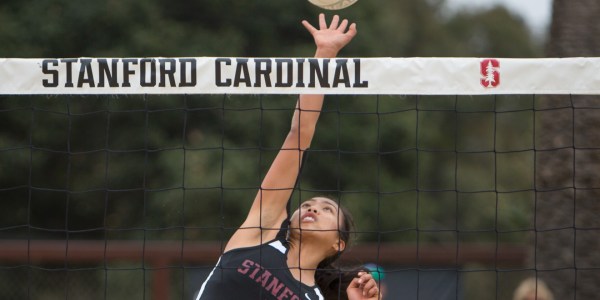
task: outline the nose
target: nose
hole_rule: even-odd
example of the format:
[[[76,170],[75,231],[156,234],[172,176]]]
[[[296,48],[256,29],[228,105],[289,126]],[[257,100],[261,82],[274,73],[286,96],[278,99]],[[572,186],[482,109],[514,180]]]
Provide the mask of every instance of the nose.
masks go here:
[[[309,207],[308,210],[310,213],[312,210],[313,213],[317,213],[317,209],[314,207]]]

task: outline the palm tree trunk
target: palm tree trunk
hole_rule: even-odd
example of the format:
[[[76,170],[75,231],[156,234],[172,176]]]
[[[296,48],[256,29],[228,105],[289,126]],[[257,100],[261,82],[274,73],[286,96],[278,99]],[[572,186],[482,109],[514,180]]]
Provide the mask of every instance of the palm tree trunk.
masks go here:
[[[554,294],[556,300],[571,299],[598,299],[600,295],[600,96],[553,96],[541,99],[536,105],[536,197],[534,250],[529,257],[529,266],[535,267],[536,275],[547,281]],[[547,53],[549,57],[600,56],[600,0],[554,0],[553,9],[553,16]]]

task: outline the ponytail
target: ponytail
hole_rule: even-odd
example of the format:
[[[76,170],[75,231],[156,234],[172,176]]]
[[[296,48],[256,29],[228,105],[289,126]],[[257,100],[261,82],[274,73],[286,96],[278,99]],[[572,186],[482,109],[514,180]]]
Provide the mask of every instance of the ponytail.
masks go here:
[[[323,268],[319,267],[315,276],[317,285],[319,286],[325,300],[347,300],[348,296],[346,290],[354,278],[356,278],[358,273],[365,270],[361,268],[347,269],[343,269],[336,267],[332,264]]]

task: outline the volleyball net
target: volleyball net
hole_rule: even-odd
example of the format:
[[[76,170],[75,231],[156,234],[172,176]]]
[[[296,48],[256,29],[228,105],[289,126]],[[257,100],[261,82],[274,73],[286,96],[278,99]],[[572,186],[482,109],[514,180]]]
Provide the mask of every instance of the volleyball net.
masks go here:
[[[9,299],[132,299],[191,299],[209,273],[230,236],[243,220],[264,175],[285,137],[298,93],[326,94],[325,106],[294,197],[294,202],[318,195],[332,195],[353,212],[357,224],[356,245],[343,256],[348,265],[372,263],[381,266],[389,300],[402,295],[408,299],[509,299],[522,278],[542,277],[552,288],[576,295],[578,287],[591,284],[600,274],[595,252],[600,228],[596,201],[600,192],[600,109],[600,58],[524,59],[466,58],[188,58],[116,58],[0,59],[0,257],[0,295]]]

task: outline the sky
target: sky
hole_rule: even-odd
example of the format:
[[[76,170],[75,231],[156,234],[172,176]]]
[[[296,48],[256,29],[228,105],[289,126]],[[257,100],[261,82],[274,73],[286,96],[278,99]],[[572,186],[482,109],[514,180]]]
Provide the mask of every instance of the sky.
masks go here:
[[[462,9],[471,7],[474,8],[483,8],[493,6],[499,4],[506,6],[510,10],[521,16],[535,34],[545,34],[550,23],[552,8],[552,0],[445,0],[450,8],[451,9]]]

